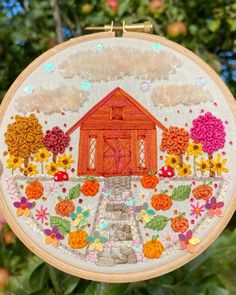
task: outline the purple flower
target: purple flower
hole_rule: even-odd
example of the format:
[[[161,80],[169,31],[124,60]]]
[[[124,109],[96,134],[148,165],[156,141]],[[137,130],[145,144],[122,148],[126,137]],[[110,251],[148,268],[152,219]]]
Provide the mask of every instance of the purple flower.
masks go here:
[[[54,246],[55,247],[57,247],[59,242],[58,240],[64,239],[64,237],[59,231],[58,227],[56,226],[55,226],[51,229],[45,229],[44,232],[46,236],[44,240],[45,245],[46,244],[50,244]]]
[[[17,216],[21,216],[22,214],[26,216],[29,216],[30,214],[30,210],[33,206],[33,203],[26,201],[28,200],[24,197],[22,197],[21,200],[13,203],[14,207],[18,208],[16,212]]]

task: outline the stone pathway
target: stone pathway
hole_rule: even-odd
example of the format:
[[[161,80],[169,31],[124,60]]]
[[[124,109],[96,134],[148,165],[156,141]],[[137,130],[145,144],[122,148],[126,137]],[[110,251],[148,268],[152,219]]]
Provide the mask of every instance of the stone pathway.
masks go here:
[[[96,214],[95,222],[93,232],[101,221],[107,223],[107,227],[104,229],[105,235],[108,240],[104,251],[99,253],[97,265],[108,266],[120,264],[132,264],[137,263],[136,253],[131,246],[132,241],[138,241],[142,246],[143,241],[138,223],[136,220],[134,215],[124,203],[127,200],[132,202],[133,198],[131,195],[131,177],[110,177],[105,179],[104,187],[100,197],[100,199]]]

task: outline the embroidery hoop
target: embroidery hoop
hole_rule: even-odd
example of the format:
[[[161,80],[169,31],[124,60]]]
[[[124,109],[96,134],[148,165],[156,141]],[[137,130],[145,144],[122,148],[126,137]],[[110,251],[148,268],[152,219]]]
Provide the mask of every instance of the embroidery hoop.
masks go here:
[[[187,253],[178,259],[160,267],[138,272],[120,274],[109,272],[111,273],[99,273],[92,271],[94,270],[89,271],[67,264],[50,255],[41,249],[39,245],[33,242],[22,230],[21,226],[16,223],[12,213],[4,200],[2,190],[0,187],[0,207],[7,221],[14,232],[25,245],[34,253],[53,266],[63,271],[82,278],[113,283],[131,282],[149,279],[169,272],[185,264],[193,259],[203,252],[220,234],[228,223],[234,212],[236,207],[236,191],[231,198],[231,204],[225,209],[224,216],[218,221],[217,225],[214,229],[201,244],[196,247],[196,252],[193,254]],[[85,42],[89,40],[98,40],[101,38],[110,38],[115,37],[115,32],[103,32],[72,39],[47,51],[31,63],[19,76],[10,88],[3,100],[0,111],[0,116],[1,122],[10,101],[19,86],[21,85],[31,72],[53,55],[73,45]],[[179,45],[162,37],[150,35],[142,33],[124,32],[123,34],[123,38],[132,38],[147,41],[157,42],[170,48],[184,55],[193,61],[205,71],[219,87],[222,92],[225,96],[231,108],[235,118],[236,118],[236,105],[233,97],[227,87],[217,74],[204,62],[198,57],[190,51]]]

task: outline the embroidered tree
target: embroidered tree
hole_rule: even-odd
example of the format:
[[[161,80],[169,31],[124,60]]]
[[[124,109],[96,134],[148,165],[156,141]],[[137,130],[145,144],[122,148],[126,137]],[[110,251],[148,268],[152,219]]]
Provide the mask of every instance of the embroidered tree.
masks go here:
[[[213,165],[211,161],[213,157],[213,152],[214,152],[224,147],[225,141],[225,137],[226,135],[224,126],[222,120],[212,115],[212,113],[208,112],[204,115],[201,115],[197,118],[193,120],[193,126],[190,131],[191,135],[191,137],[196,143],[200,143],[202,144],[202,148],[204,152],[208,153],[209,162],[210,166],[210,177],[214,177],[215,174],[213,170],[212,172]]]
[[[186,151],[188,145],[189,139],[189,133],[183,128],[179,128],[174,126],[170,126],[167,130],[163,132],[162,137],[161,145],[160,149],[164,151],[167,151],[168,154],[174,154],[179,156],[179,166],[182,167],[183,165],[183,155]]]
[[[64,133],[64,131],[57,126],[55,127],[53,127],[52,130],[47,130],[46,133],[45,137],[43,139],[43,143],[48,150],[52,152],[53,156],[53,162],[57,163],[56,162],[58,153],[62,154],[64,153],[66,148],[69,146],[70,138],[69,136]]]
[[[16,114],[14,123],[8,125],[7,130],[5,134],[5,141],[7,145],[9,154],[24,159],[24,166],[28,168],[29,160],[30,156],[36,153],[39,149],[43,147],[43,134],[42,127],[37,118],[33,113],[28,117],[23,117]]]

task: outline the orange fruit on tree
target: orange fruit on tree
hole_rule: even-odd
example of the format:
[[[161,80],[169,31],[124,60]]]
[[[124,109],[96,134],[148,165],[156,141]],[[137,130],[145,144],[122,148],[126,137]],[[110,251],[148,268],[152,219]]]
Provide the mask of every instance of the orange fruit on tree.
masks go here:
[[[79,231],[70,232],[69,235],[68,242],[69,246],[73,249],[77,249],[84,248],[88,243],[86,239],[87,237],[87,232],[84,230],[77,230]]]
[[[15,234],[11,231],[7,232],[6,231],[3,235],[3,240],[5,244],[5,245],[9,245],[14,244],[14,243],[16,239],[16,238]]]
[[[145,257],[153,259],[158,258],[161,256],[164,250],[164,247],[162,243],[158,240],[157,241],[157,237],[154,236],[152,239],[153,240],[146,241],[143,247],[143,253]]]
[[[172,200],[170,196],[164,191],[165,192],[163,192],[159,194],[154,194],[151,199],[151,203],[152,207],[156,210],[168,210],[172,205]]]
[[[162,13],[164,11],[165,7],[164,1],[160,0],[152,0],[149,4],[148,8],[150,13],[154,14],[158,13]]]
[[[75,210],[75,208],[74,204],[72,200],[61,200],[56,204],[55,209],[56,213],[61,216],[65,216],[69,217],[71,213]]]
[[[95,179],[96,178],[91,177],[88,177],[86,181],[82,186],[81,190],[84,195],[87,196],[94,196],[98,193],[100,185]]]
[[[44,189],[44,188],[41,182],[36,180],[37,181],[33,181],[28,184],[25,189],[25,194],[28,200],[29,199],[38,199],[43,195]]]
[[[6,288],[7,284],[8,284],[9,274],[8,270],[4,268],[0,268],[0,288]]]
[[[171,225],[172,229],[176,232],[183,233],[187,231],[189,227],[189,223],[187,218],[185,216],[184,218],[184,213],[180,213],[178,216],[171,218]]]
[[[204,184],[202,185],[200,185],[194,188],[192,192],[195,198],[198,199],[208,200],[212,195],[213,190],[211,186]]]
[[[158,178],[156,174],[156,171],[153,171],[148,173],[143,176],[142,176],[141,180],[140,180],[143,187],[146,188],[154,189],[158,183],[159,182]]]
[[[180,21],[179,22],[175,22],[171,24],[168,25],[167,29],[167,33],[169,37],[174,37],[172,38],[178,37],[182,35],[185,35],[187,31],[187,27],[186,27],[185,23],[184,23]]]

